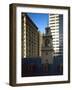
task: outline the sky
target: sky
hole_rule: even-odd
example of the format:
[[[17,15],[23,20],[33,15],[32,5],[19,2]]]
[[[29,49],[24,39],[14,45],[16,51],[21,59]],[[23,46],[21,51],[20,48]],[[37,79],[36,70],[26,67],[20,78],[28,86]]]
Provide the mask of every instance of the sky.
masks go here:
[[[28,13],[28,15],[36,25],[37,26],[39,31],[41,32],[45,32],[45,27],[49,26],[48,25],[48,21],[49,17],[48,14],[44,14],[34,13]]]

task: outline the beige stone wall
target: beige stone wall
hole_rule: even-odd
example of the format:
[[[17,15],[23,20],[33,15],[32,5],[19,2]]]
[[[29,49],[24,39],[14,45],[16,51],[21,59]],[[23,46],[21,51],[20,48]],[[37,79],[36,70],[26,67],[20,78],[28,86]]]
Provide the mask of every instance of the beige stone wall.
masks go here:
[[[48,63],[49,64],[53,64],[53,52],[51,51],[45,52],[47,51],[43,51],[42,54],[42,62],[43,64]]]

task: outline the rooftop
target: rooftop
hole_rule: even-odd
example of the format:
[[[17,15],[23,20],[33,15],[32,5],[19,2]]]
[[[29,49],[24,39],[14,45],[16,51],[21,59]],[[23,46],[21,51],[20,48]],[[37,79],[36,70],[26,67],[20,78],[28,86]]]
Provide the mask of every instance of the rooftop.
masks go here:
[[[22,16],[24,14],[26,17],[32,24],[36,29],[38,29],[37,25],[33,22],[33,20],[29,17],[27,13],[23,13],[22,12]]]

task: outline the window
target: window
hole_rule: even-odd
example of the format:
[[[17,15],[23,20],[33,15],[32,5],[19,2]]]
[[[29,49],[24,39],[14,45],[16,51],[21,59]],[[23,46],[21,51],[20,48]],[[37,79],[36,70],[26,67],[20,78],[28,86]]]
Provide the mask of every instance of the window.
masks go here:
[[[46,52],[46,55],[48,55],[48,52]]]
[[[49,38],[48,40],[47,38],[45,41],[45,47],[48,47],[48,45],[50,42]]]

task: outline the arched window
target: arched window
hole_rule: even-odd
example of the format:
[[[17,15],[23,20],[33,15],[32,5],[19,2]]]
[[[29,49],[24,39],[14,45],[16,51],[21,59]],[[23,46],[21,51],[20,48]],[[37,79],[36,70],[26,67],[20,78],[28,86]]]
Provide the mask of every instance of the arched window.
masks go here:
[[[45,47],[49,47],[50,41],[51,40],[47,39],[45,41]]]

